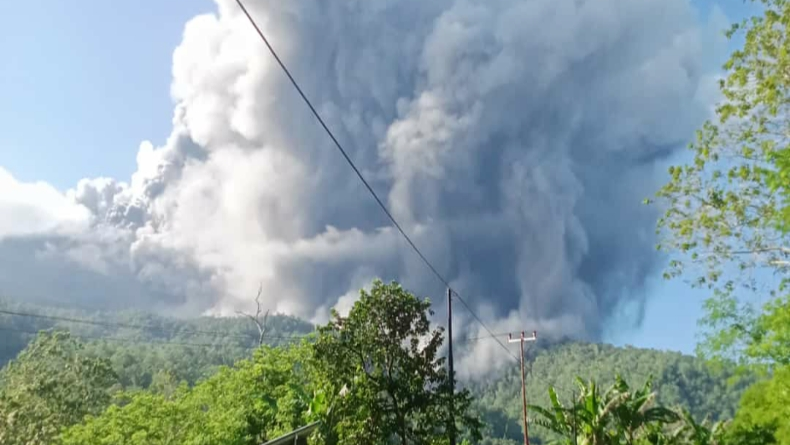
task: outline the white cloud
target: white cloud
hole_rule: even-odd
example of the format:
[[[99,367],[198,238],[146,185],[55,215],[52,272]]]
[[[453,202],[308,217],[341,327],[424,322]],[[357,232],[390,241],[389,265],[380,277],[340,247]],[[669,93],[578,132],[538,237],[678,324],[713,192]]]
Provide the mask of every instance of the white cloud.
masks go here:
[[[6,170],[0,167],[0,241],[4,238],[51,233],[68,234],[77,232],[86,229],[91,220],[91,214],[88,209],[74,202],[50,185],[44,182],[37,182],[27,183],[18,181]]]

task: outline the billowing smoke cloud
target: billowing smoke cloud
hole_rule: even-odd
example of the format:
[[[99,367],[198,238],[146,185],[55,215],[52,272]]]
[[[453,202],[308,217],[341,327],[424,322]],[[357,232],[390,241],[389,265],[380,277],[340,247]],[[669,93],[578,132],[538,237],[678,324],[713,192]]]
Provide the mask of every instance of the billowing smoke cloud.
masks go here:
[[[710,59],[721,21],[700,25],[687,0],[466,0],[298,1],[248,1],[252,12],[351,156],[430,260],[486,319],[508,328],[534,327],[576,335],[598,336],[603,322],[624,303],[642,305],[644,282],[656,267],[652,236],[655,214],[640,203],[658,184],[657,164],[683,145],[707,114],[714,89]],[[25,298],[57,298],[118,306],[139,306],[187,314],[208,311],[227,313],[246,307],[261,281],[269,308],[320,321],[330,307],[351,305],[355,291],[375,277],[400,280],[411,290],[441,301],[442,287],[396,233],[296,95],[232,0],[218,0],[218,13],[194,18],[186,26],[181,45],[174,51],[172,94],[175,104],[172,135],[163,146],[140,145],[137,171],[128,183],[105,178],[84,180],[64,195],[43,184],[21,184],[0,169],[0,292]]]

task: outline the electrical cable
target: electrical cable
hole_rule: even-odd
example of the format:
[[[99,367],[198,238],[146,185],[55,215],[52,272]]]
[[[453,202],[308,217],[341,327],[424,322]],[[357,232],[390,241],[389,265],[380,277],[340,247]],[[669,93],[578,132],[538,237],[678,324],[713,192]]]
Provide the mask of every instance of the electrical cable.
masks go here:
[[[394,226],[437,279],[455,294],[467,309],[486,331],[493,335],[488,328],[463,300],[457,292],[452,289],[448,280],[443,277],[420,250],[404,230],[358,169],[346,151],[322,118],[270,43],[241,0],[236,0],[236,2],[269,51],[317,120],[333,142],[336,147]],[[500,340],[496,339],[506,352],[515,358]]]
[[[120,328],[133,329],[142,331],[166,333],[179,334],[199,334],[217,336],[240,339],[255,340],[257,336],[247,335],[232,334],[219,331],[212,331],[193,329],[186,329],[182,331],[177,328],[171,328],[121,323],[112,323],[68,317],[38,314],[12,311],[0,309],[0,314],[41,319],[64,322],[90,325],[111,328]],[[292,336],[267,336],[267,338],[284,339],[295,338]],[[308,336],[307,334],[299,336],[300,338]]]
[[[496,341],[507,353],[509,355],[517,361],[520,359],[512,353],[502,342],[482,321],[475,313],[461,296],[456,292],[452,291],[455,295],[458,301],[462,303],[462,304],[478,323],[488,332],[490,336],[496,340]]]

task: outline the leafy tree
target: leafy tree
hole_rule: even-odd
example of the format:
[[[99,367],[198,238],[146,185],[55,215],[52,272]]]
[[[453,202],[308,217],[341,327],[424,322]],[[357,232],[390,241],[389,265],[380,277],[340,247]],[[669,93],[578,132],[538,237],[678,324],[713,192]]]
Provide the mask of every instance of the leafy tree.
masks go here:
[[[703,360],[678,353],[628,347],[572,342],[556,345],[537,344],[528,356],[531,364],[527,381],[527,398],[530,403],[547,407],[551,405],[546,388],[553,386],[566,407],[578,396],[578,389],[565,383],[575,381],[575,376],[582,375],[604,388],[616,383],[615,376],[619,374],[627,382],[645,382],[653,375],[651,390],[656,393],[654,404],[667,407],[684,406],[697,418],[709,417],[714,421],[730,419],[734,416],[743,390],[753,379],[745,376],[736,384],[731,386],[726,382],[735,372],[732,366],[725,366],[715,373]],[[494,374],[480,382],[472,384],[470,388],[476,399],[474,406],[486,423],[485,436],[492,438],[502,438],[522,444],[520,377],[517,366],[504,370],[500,375]],[[531,443],[545,443],[555,436],[547,430],[542,428],[530,428]],[[642,389],[636,386],[633,391]]]
[[[200,412],[194,412],[185,404],[180,403],[180,400],[170,400],[161,395],[138,391],[123,398],[124,406],[114,405],[97,418],[89,418],[86,423],[72,427],[64,433],[62,443],[66,444],[125,445],[141,445],[188,444],[187,435],[203,425],[198,419]]]
[[[253,359],[241,361],[234,368],[224,367],[215,375],[192,388],[183,384],[169,396],[141,391],[126,394],[121,403],[113,406],[103,413],[69,429],[63,436],[63,445],[156,445],[175,444],[198,445],[251,445],[260,443],[304,425],[311,418],[314,395],[310,388],[309,367],[304,364],[311,358],[310,348],[306,346],[275,348],[263,347],[257,350]]]
[[[645,435],[645,443],[655,445],[768,445],[776,443],[772,430],[761,427],[734,427],[730,421],[721,421],[713,422],[706,418],[699,423],[695,418],[686,408],[678,407],[676,411],[679,416],[677,422],[669,427],[659,424]]]
[[[94,355],[109,358],[125,387],[147,388],[156,372],[165,370],[192,384],[216,372],[218,367],[232,365],[238,360],[250,357],[260,341],[260,333],[257,327],[242,317],[201,317],[190,319],[181,319],[134,311],[112,312],[98,312],[38,305],[0,298],[0,310],[18,314],[40,315],[44,318],[0,313],[0,329],[4,330],[4,341],[0,343],[0,367],[15,357],[40,330],[69,330],[77,338],[92,338],[83,342],[87,351]],[[314,330],[314,325],[294,317],[274,314],[266,319],[265,343],[269,345],[289,344]],[[71,322],[67,320],[81,320],[85,323]],[[108,340],[94,340],[97,336]],[[114,339],[124,339],[120,343]]]
[[[745,39],[744,47],[734,52],[725,66],[727,76],[720,84],[724,99],[717,109],[717,120],[704,125],[691,147],[695,159],[688,165],[670,168],[671,180],[657,194],[668,207],[658,226],[669,233],[659,247],[681,254],[672,260],[667,276],[676,276],[687,272],[690,266],[698,268],[693,284],[711,289],[714,295],[705,302],[706,315],[702,322],[707,332],[699,351],[716,360],[737,360],[744,365],[765,370],[770,380],[756,385],[743,398],[739,424],[753,426],[763,432],[776,426],[779,440],[790,425],[790,416],[783,416],[783,407],[790,406],[790,390],[779,390],[790,365],[790,172],[790,32],[790,0],[760,0],[762,13],[732,27],[730,37],[741,32]],[[761,302],[744,297],[750,293],[759,294]]]
[[[529,408],[539,416],[532,423],[548,429],[560,437],[560,443],[590,445],[658,443],[672,443],[663,432],[664,426],[677,422],[680,418],[673,410],[660,406],[653,406],[655,395],[651,390],[651,378],[638,390],[632,390],[622,377],[616,376],[614,384],[602,392],[594,381],[586,382],[577,377],[578,395],[567,408],[560,400],[554,387],[549,387],[550,407],[533,406]]]
[[[162,371],[155,373],[152,379],[151,384],[148,388],[150,392],[164,396],[166,398],[170,398],[174,396],[180,385],[175,375],[168,371]]]
[[[647,445],[724,445],[729,444],[736,445],[744,445],[764,442],[744,442],[745,435],[738,436],[728,435],[729,431],[725,427],[728,423],[719,421],[712,423],[707,419],[699,423],[687,409],[681,407],[676,410],[674,422],[660,422],[651,424],[644,432],[637,443]]]
[[[578,443],[585,445],[602,445],[611,443],[617,436],[618,432],[612,422],[615,407],[622,402],[623,397],[615,391],[614,385],[602,394],[596,382],[591,381],[587,383],[577,377],[577,382],[580,392],[578,398],[572,401],[572,406],[565,407],[560,400],[554,387],[549,387],[549,395],[551,402],[551,408],[532,405],[529,409],[539,416],[531,422],[537,425],[548,429],[563,438],[562,444]]]
[[[449,391],[451,380],[445,368],[445,360],[437,355],[443,341],[443,329],[430,330],[430,303],[407,292],[396,283],[388,284],[375,281],[370,292],[362,290],[359,299],[345,318],[333,310],[331,322],[320,328],[315,348],[315,357],[326,382],[331,382],[331,391],[330,406],[324,421],[326,427],[323,433],[326,443],[364,443],[437,444],[448,443],[449,434],[459,435],[462,429],[475,441],[479,440],[479,421],[470,413],[471,395],[466,389],[453,394]]]
[[[710,288],[714,294],[705,303],[707,314],[703,321],[707,334],[700,351],[716,359],[739,359],[748,364],[790,363],[790,297],[787,290],[790,266],[790,126],[787,117],[790,112],[790,3],[786,0],[761,0],[763,13],[732,27],[729,36],[741,33],[746,38],[743,48],[734,52],[725,66],[728,75],[719,83],[724,99],[717,109],[717,119],[706,123],[698,133],[695,142],[689,145],[695,157],[689,165],[670,167],[671,180],[657,194],[667,210],[659,222],[659,231],[666,234],[659,247],[677,255],[670,263],[667,277],[691,273],[693,285]],[[768,300],[762,304],[745,297],[754,292]],[[776,277],[775,283],[770,284],[770,275]]]
[[[559,441],[554,441],[550,443],[572,444],[578,442],[579,434],[577,429],[579,425],[575,405],[567,407],[561,402],[555,388],[551,385],[548,390],[551,406],[547,408],[535,405],[530,405],[528,409],[539,417],[530,419],[530,423],[544,428],[554,433],[563,439]]]
[[[551,404],[548,408],[532,405],[531,410],[538,416],[532,422],[551,431],[556,435],[550,443],[560,444],[603,445],[766,445],[777,443],[790,443],[782,434],[775,435],[776,427],[787,415],[787,407],[771,405],[770,401],[766,401],[770,391],[780,391],[779,387],[765,388],[760,383],[749,389],[744,399],[744,406],[735,421],[710,421],[707,417],[701,422],[685,407],[668,408],[654,405],[655,393],[651,391],[650,379],[638,390],[632,390],[622,378],[616,377],[615,383],[601,393],[594,381],[587,383],[577,378],[579,396],[566,404],[561,402],[554,387],[548,387]]]
[[[736,430],[749,431],[753,434],[765,436],[769,434],[774,436],[778,443],[790,443],[790,404],[788,404],[790,388],[790,367],[784,367],[774,371],[771,378],[757,383],[751,387],[744,393],[739,410],[733,422]]]
[[[723,442],[724,444],[739,445],[770,445],[778,443],[775,436],[775,427],[767,425],[750,425],[745,427],[743,426],[732,427],[725,431]]]
[[[722,445],[725,441],[725,423],[720,421],[712,424],[706,419],[702,422],[697,422],[693,416],[687,409],[681,408],[679,411],[681,415],[680,419],[681,421],[673,436],[676,443],[682,443],[690,445]]]
[[[648,378],[643,387],[633,391],[626,382],[618,375],[613,389],[622,397],[613,409],[613,417],[618,430],[623,437],[626,444],[632,445],[653,425],[664,425],[676,422],[679,417],[673,410],[660,406],[653,406],[657,394],[652,391],[652,377]]]
[[[345,374],[350,379],[338,382],[336,368],[314,358],[314,349],[310,344],[290,347],[264,347],[254,354],[248,346],[236,344],[236,335],[249,337],[249,346],[255,346],[258,332],[242,319],[214,319],[176,320],[145,314],[94,314],[41,307],[8,309],[93,320],[153,326],[151,332],[71,324],[78,334],[133,338],[143,343],[133,344],[110,341],[91,341],[84,344],[80,354],[87,359],[102,358],[118,372],[120,384],[127,390],[112,408],[67,431],[69,443],[101,443],[102,437],[116,437],[116,443],[157,443],[157,437],[176,438],[182,443],[205,443],[207,436],[219,444],[238,439],[251,441],[276,436],[318,418],[325,422],[322,439],[340,440],[338,419],[358,407],[340,396],[341,392],[350,398],[353,385],[343,385],[347,381],[365,381],[364,367]],[[580,373],[603,386],[617,383],[611,376],[619,374],[629,381],[639,381],[655,374],[656,404],[666,406],[685,405],[697,419],[709,415],[715,421],[733,416],[742,385],[728,388],[724,380],[731,374],[714,375],[697,359],[676,353],[606,345],[568,342],[554,345],[540,344],[528,354],[534,365],[527,380],[527,398],[534,403],[547,403],[546,386],[560,386]],[[516,445],[522,441],[521,424],[520,376],[517,367],[467,385],[476,399],[465,415],[484,418],[487,427],[481,445]],[[756,423],[745,419],[729,432],[742,434],[733,444],[767,443],[774,428],[768,420]],[[270,341],[293,332],[302,332],[310,326],[292,318],[272,316],[266,326]],[[15,317],[0,317],[0,324],[13,329],[34,329],[52,321]],[[214,343],[218,346],[209,348],[157,344],[161,340]],[[671,438],[670,432],[650,424],[636,435]],[[553,436],[544,429],[530,428],[532,443],[544,443]],[[434,439],[445,442],[444,426],[437,421]],[[191,338],[198,331],[217,331],[218,337]],[[427,347],[432,337],[430,332],[420,336],[419,348]],[[427,387],[441,394],[441,384],[427,383]],[[411,356],[410,341],[404,341],[401,346]],[[472,440],[471,430],[461,437]],[[189,417],[205,409],[208,414]],[[333,330],[330,335],[337,337],[340,331]],[[465,427],[459,416],[459,430]],[[418,354],[417,363],[425,357]]]
[[[52,333],[42,333],[14,360],[0,373],[0,443],[8,445],[26,445],[51,444],[62,428],[78,423],[88,414],[97,414],[109,405],[112,391],[117,379],[107,360],[94,358],[85,355],[83,345],[75,340],[68,333],[56,332]]]

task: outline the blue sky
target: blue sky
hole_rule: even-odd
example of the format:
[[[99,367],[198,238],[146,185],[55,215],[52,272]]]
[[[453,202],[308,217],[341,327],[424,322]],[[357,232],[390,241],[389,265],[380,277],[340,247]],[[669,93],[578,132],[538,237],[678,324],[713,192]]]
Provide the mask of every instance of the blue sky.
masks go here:
[[[46,0],[33,2],[19,1],[2,2],[0,6],[0,52],[4,55],[0,73],[0,121],[6,123],[0,137],[0,164],[22,181],[46,180],[62,190],[71,187],[82,177],[108,176],[128,179],[135,168],[135,158],[140,142],[146,138],[159,143],[168,135],[171,127],[172,105],[169,93],[172,51],[180,41],[184,23],[198,13],[211,11],[215,6],[208,0],[174,0],[162,1],[116,0],[112,1],[84,0],[77,9],[71,2]]]
[[[641,326],[634,330],[624,330],[618,327],[607,336],[607,340],[619,345],[629,345],[681,351],[687,353],[694,353],[699,333],[697,323],[702,313],[702,303],[709,294],[706,290],[693,289],[680,278],[668,281],[656,276],[648,286],[650,295],[645,312],[645,318]],[[753,14],[756,9],[752,4],[740,0],[728,1],[699,0],[692,2],[699,8],[701,17],[707,15],[713,6],[720,8],[732,23]],[[731,43],[731,47],[735,48],[741,43],[737,36]]]
[[[160,145],[171,130],[172,107],[169,92],[172,51],[180,41],[184,23],[198,13],[211,11],[215,6],[208,0],[113,0],[83,0],[79,8],[61,0],[43,0],[34,2],[10,1],[0,3],[0,49],[4,57],[0,74],[0,122],[4,123],[0,138],[0,165],[23,181],[45,180],[61,190],[73,187],[80,178],[101,176],[128,179],[135,168],[135,158],[140,142],[146,139]],[[621,331],[608,339],[619,344],[629,344],[692,352],[694,347],[696,326],[702,294],[690,291],[682,282],[665,283],[657,280],[651,286],[652,295],[643,325],[632,332]],[[729,19],[743,18],[747,7],[737,0],[720,3]],[[709,0],[699,0],[697,4],[703,17],[716,2]]]

